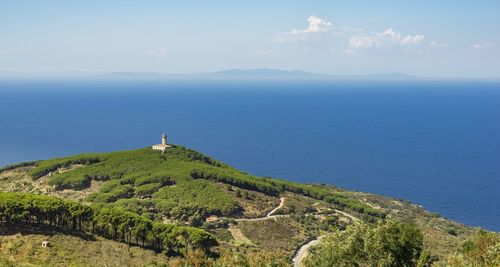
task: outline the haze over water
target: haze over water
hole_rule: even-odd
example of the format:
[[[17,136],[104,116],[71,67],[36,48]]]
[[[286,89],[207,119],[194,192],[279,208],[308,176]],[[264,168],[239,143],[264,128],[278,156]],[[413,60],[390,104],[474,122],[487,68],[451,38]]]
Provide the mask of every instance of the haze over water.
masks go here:
[[[0,165],[93,151],[109,151],[140,148],[159,142],[161,133],[166,130],[171,142],[198,150],[252,174],[284,178],[300,182],[326,183],[354,190],[370,192],[409,200],[452,219],[500,232],[500,82],[450,82],[410,81],[388,82],[377,81],[293,82],[230,82],[169,82],[123,81],[34,81],[28,82],[0,81]]]

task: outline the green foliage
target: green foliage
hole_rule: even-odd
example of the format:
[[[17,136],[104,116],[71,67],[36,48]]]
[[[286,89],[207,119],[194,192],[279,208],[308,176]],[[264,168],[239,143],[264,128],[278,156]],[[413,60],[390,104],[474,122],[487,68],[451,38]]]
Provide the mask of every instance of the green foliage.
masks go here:
[[[300,184],[279,179],[262,178],[249,175],[229,168],[223,169],[217,169],[210,166],[203,166],[203,169],[196,169],[191,172],[191,177],[195,179],[204,179],[229,184],[241,188],[261,192],[268,195],[274,196],[278,196],[280,192],[286,191],[295,193],[331,203],[360,213],[364,213],[371,216],[385,217],[385,214],[355,199],[348,197],[340,192],[336,191],[329,187],[325,186]]]
[[[39,178],[57,170],[60,168],[64,168],[76,164],[89,165],[94,164],[100,162],[99,158],[89,154],[83,154],[65,158],[59,158],[37,162],[36,167],[32,169],[27,173],[35,180]]]
[[[245,189],[252,190],[264,193],[268,195],[278,196],[280,191],[277,187],[267,183],[263,178],[254,177],[232,170],[224,169],[220,169],[208,168],[204,170],[193,170],[191,173],[191,177],[195,179],[204,179],[228,184]]]
[[[312,252],[305,260],[306,266],[398,266],[416,266],[419,260],[423,250],[423,238],[421,232],[415,225],[402,223],[394,221],[390,221],[384,224],[380,224],[375,227],[371,227],[365,224],[359,224],[350,226],[344,231],[337,231],[327,236]]]
[[[135,192],[136,196],[141,197],[151,196],[154,193],[159,190],[162,186],[162,184],[160,183],[151,183],[149,184],[145,184],[140,186],[136,188]]]
[[[418,227],[414,224],[409,224],[392,221],[390,221],[384,224],[380,224],[375,228],[371,229],[365,237],[365,248],[368,252],[368,256],[369,262],[375,263],[379,266],[415,266],[423,249],[423,236]]]
[[[290,266],[289,261],[283,253],[269,252],[262,251],[258,252],[248,252],[244,254],[236,251],[223,251],[218,259],[209,258],[205,252],[201,250],[194,250],[188,252],[184,258],[177,258],[171,261],[168,266],[179,267],[247,267],[286,267]],[[153,263],[146,266],[167,266],[157,263]]]
[[[246,174],[198,152],[177,146],[168,149],[164,155],[149,148],[108,153],[88,154],[39,162],[29,173],[35,178],[62,167],[68,167],[74,164],[84,164],[85,166],[69,169],[61,173],[55,173],[48,182],[56,189],[81,189],[89,187],[93,181],[106,181],[101,187],[99,192],[92,194],[86,199],[94,203],[111,203],[121,199],[133,197],[143,198],[152,196],[156,209],[167,213],[176,218],[199,221],[201,217],[211,214],[227,216],[241,210],[235,199],[226,190],[204,180],[219,183],[223,183],[231,187],[236,187],[237,196],[248,198],[248,193],[241,194],[238,188],[260,192],[270,196],[278,196],[284,192],[291,192],[334,204],[341,209],[346,209],[371,216],[384,217],[385,214],[351,197],[343,192],[332,187],[316,185],[305,185],[284,180],[258,177]]]
[[[157,250],[161,250],[171,253],[184,253],[190,248],[207,250],[218,243],[213,236],[204,230],[188,227],[181,227],[155,222],[151,220],[117,207],[110,208],[95,206],[88,206],[54,197],[23,193],[0,193],[0,224],[5,225],[36,224],[83,231],[88,231],[107,238],[128,243],[132,243]]]
[[[134,190],[133,186],[126,184],[122,185],[119,180],[112,180],[103,184],[101,188],[100,193],[93,193],[87,197],[87,200],[94,203],[107,203],[114,202],[119,199],[124,198],[129,198],[133,196]]]
[[[448,260],[448,266],[452,267],[467,266],[500,266],[500,234],[496,233],[489,233],[481,230],[478,234],[471,239],[465,242],[459,252],[452,256]]]
[[[21,163],[8,165],[0,168],[0,173],[2,172],[11,170],[23,167],[27,167],[36,165],[37,163],[37,161],[32,161],[30,162],[23,162]]]
[[[228,193],[213,184],[203,180],[195,180],[184,182],[172,187],[164,187],[153,196],[160,209],[166,211],[175,218],[182,218],[197,213],[201,216],[204,216],[212,214],[217,215],[227,215],[232,214],[240,210],[240,208],[236,200]]]
[[[162,186],[172,184],[172,180],[170,177],[166,176],[157,176],[151,177],[147,176],[149,177],[141,177],[136,179],[134,183],[135,186],[139,186],[148,184],[152,183],[156,183],[161,185]]]

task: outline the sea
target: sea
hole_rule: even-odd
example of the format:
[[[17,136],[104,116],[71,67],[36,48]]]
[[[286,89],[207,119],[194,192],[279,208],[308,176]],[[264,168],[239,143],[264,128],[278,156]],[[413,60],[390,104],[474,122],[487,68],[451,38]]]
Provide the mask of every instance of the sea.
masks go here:
[[[118,79],[22,80],[0,80],[0,165],[62,156],[85,152],[101,152],[141,148],[160,142],[161,134],[166,131],[170,142],[198,150],[251,174],[281,178],[307,183],[325,183],[351,190],[374,193],[411,201],[443,216],[466,224],[500,232],[500,81],[334,81],[276,80],[219,80],[203,81]]]

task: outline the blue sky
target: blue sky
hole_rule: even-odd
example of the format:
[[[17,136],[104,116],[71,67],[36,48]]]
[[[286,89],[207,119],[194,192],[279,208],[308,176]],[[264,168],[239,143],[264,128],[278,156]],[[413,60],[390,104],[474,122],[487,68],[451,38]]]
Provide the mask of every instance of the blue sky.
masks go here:
[[[0,0],[0,71],[29,72],[99,72],[122,71],[185,73],[214,71],[233,68],[276,68],[289,70],[296,69],[329,74],[361,74],[391,72],[400,72],[423,76],[470,78],[500,78],[500,1],[327,1],[102,1],[14,1]]]

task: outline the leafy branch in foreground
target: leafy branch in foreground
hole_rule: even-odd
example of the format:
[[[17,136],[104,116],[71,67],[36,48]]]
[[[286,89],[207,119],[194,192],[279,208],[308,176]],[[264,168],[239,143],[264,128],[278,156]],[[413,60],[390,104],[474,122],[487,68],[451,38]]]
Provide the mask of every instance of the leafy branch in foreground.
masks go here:
[[[326,236],[318,246],[313,248],[310,255],[304,260],[305,266],[325,267],[330,266],[409,266],[426,266],[430,258],[427,252],[424,251],[422,234],[417,226],[413,224],[407,224],[391,220],[385,223],[381,223],[374,227],[363,223],[349,226],[344,232],[339,230]]]

